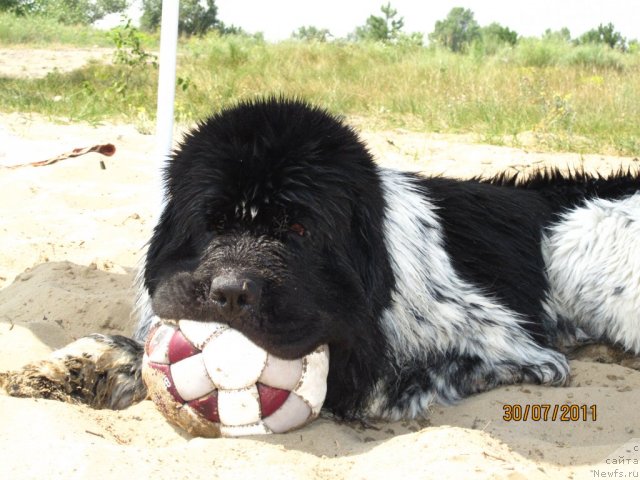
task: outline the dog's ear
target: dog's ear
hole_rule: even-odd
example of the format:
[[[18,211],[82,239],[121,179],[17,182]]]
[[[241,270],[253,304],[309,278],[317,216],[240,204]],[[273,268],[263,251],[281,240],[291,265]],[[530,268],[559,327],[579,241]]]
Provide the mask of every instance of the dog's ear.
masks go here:
[[[191,231],[184,222],[184,216],[176,215],[174,202],[168,201],[154,230],[148,245],[145,258],[144,279],[145,286],[152,296],[161,276],[184,268],[186,262],[195,257],[195,246]]]
[[[365,289],[368,302],[372,309],[372,314],[376,316],[380,314],[381,310],[388,305],[394,282],[393,272],[390,263],[384,236],[384,217],[385,207],[382,193],[377,185],[369,185],[370,189],[360,197],[353,210],[351,230],[352,246],[351,257],[356,269],[360,275]]]
[[[365,296],[364,301],[353,310],[353,314],[348,320],[348,328],[343,330],[351,332],[338,342],[331,344],[330,369],[328,381],[329,387],[325,403],[339,416],[350,418],[365,404],[379,377],[380,359],[386,352],[385,339],[379,320],[384,309],[389,306],[394,284],[394,278],[386,248],[383,228],[384,224],[385,205],[376,181],[370,183],[362,182],[368,189],[358,195],[352,209],[351,227],[346,254],[349,262],[356,274],[360,276]]]

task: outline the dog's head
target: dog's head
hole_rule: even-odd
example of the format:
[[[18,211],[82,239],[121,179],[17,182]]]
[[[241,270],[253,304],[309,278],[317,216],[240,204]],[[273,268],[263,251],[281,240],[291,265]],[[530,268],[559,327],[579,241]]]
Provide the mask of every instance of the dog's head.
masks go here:
[[[186,318],[217,321],[231,325],[274,354],[289,358],[301,356],[324,342],[342,349],[375,325],[371,321],[388,302],[392,281],[382,234],[384,203],[377,167],[353,131],[328,113],[298,101],[270,99],[242,104],[212,116],[186,136],[165,170],[166,205],[150,242],[144,278],[155,314],[162,318]]]

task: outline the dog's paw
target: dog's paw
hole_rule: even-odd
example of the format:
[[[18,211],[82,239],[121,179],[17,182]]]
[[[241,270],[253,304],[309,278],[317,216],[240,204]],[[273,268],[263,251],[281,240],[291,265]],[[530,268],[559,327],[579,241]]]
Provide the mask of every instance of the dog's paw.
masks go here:
[[[634,369],[640,371],[640,357],[635,356],[630,358],[625,359],[620,362],[621,365],[627,368]]]
[[[0,386],[4,388],[9,395],[20,397],[33,397],[51,399],[73,403],[83,403],[95,408],[123,409],[145,398],[146,390],[141,378],[142,347],[138,342],[122,336],[110,336],[97,334],[82,338],[51,354],[48,359],[27,365],[19,371],[0,373]]]
[[[20,371],[0,372],[0,385],[9,395],[17,397],[31,397],[53,399],[61,401],[75,402],[75,400],[70,394],[70,389],[65,388],[65,373],[63,368],[55,362],[44,361],[27,365]]]

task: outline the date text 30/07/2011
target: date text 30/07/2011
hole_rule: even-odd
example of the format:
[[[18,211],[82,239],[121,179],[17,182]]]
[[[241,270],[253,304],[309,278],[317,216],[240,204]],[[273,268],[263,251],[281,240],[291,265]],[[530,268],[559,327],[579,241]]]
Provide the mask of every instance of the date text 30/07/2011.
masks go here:
[[[596,421],[597,417],[597,409],[596,405],[560,404],[505,404],[503,407],[504,414],[502,418],[506,421],[557,421],[570,422],[583,421]]]

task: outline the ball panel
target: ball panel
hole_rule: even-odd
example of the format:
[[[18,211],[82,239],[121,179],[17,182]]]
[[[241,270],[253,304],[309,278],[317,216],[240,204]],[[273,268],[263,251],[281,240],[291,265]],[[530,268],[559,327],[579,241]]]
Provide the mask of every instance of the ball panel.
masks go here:
[[[327,389],[327,378],[329,367],[329,352],[327,344],[319,347],[313,352],[303,357],[303,372],[299,383],[293,391],[307,402],[311,406],[314,416],[318,414],[321,408],[325,398]]]
[[[298,383],[302,374],[303,363],[301,359],[287,360],[269,354],[266,361],[266,365],[258,381],[266,385],[280,389],[293,390]]]
[[[171,376],[176,389],[180,396],[186,401],[189,401],[204,396],[216,388],[209,377],[202,354],[197,354],[173,364],[170,366]]]
[[[220,429],[222,437],[235,437],[251,435],[256,435],[272,433],[264,424],[263,422],[257,422],[257,423],[249,425],[236,426],[220,425]]]
[[[268,353],[249,340],[246,336],[236,330],[228,329],[210,340],[203,349],[204,361],[210,377],[214,383],[219,389],[232,390],[245,388],[256,383],[264,368]]]
[[[218,391],[214,390],[212,393],[204,397],[188,402],[188,405],[196,412],[209,421],[219,423],[220,421],[218,406]]]
[[[188,340],[200,350],[202,350],[207,341],[214,336],[229,328],[227,325],[215,322],[207,322],[183,319],[178,322],[181,331]]]
[[[144,354],[149,355],[151,347],[151,340],[154,338],[157,331],[161,325],[160,323],[154,323],[149,329],[149,331],[147,335],[147,339],[144,345]]]
[[[146,356],[143,361],[142,376],[144,381],[148,388],[149,396],[159,410],[167,420],[195,436],[214,437],[220,437],[220,424],[208,421],[198,414],[193,411],[188,405],[184,405],[182,399],[176,398],[171,393],[164,383],[167,378],[170,378],[169,366],[165,365],[153,365],[148,362],[148,358]],[[166,374],[161,370],[166,370]]]
[[[220,424],[216,422],[212,422],[204,418],[186,404],[181,408],[175,412],[173,421],[179,426],[195,437],[203,437],[216,438],[221,437]]]
[[[163,388],[171,394],[172,398],[180,404],[184,403],[184,401],[179,394],[173,381],[169,365],[155,363],[150,361],[145,362],[149,369],[155,372],[159,372],[160,377],[157,379],[153,378],[158,384],[159,388]],[[148,382],[146,387],[151,388]]]
[[[259,395],[260,401],[261,413],[262,417],[266,417],[270,415],[283,405],[289,395],[290,391],[271,387],[260,383],[256,383]]]
[[[170,341],[176,330],[177,329],[172,326],[164,324],[158,327],[148,341],[146,347],[147,352],[150,361],[159,364],[169,364],[169,359],[168,354]]]
[[[282,406],[271,415],[267,417],[263,418],[263,422],[269,429],[275,433],[282,433],[301,426],[313,418],[315,418],[309,405],[301,398],[294,393],[291,393]]]
[[[176,363],[199,352],[199,351],[184,335],[179,329],[173,335],[169,343],[168,352],[169,363]]]
[[[225,426],[229,426],[248,425],[256,423],[260,420],[260,413],[259,396],[257,388],[254,384],[252,387],[239,390],[218,390],[218,407],[221,424]]]

